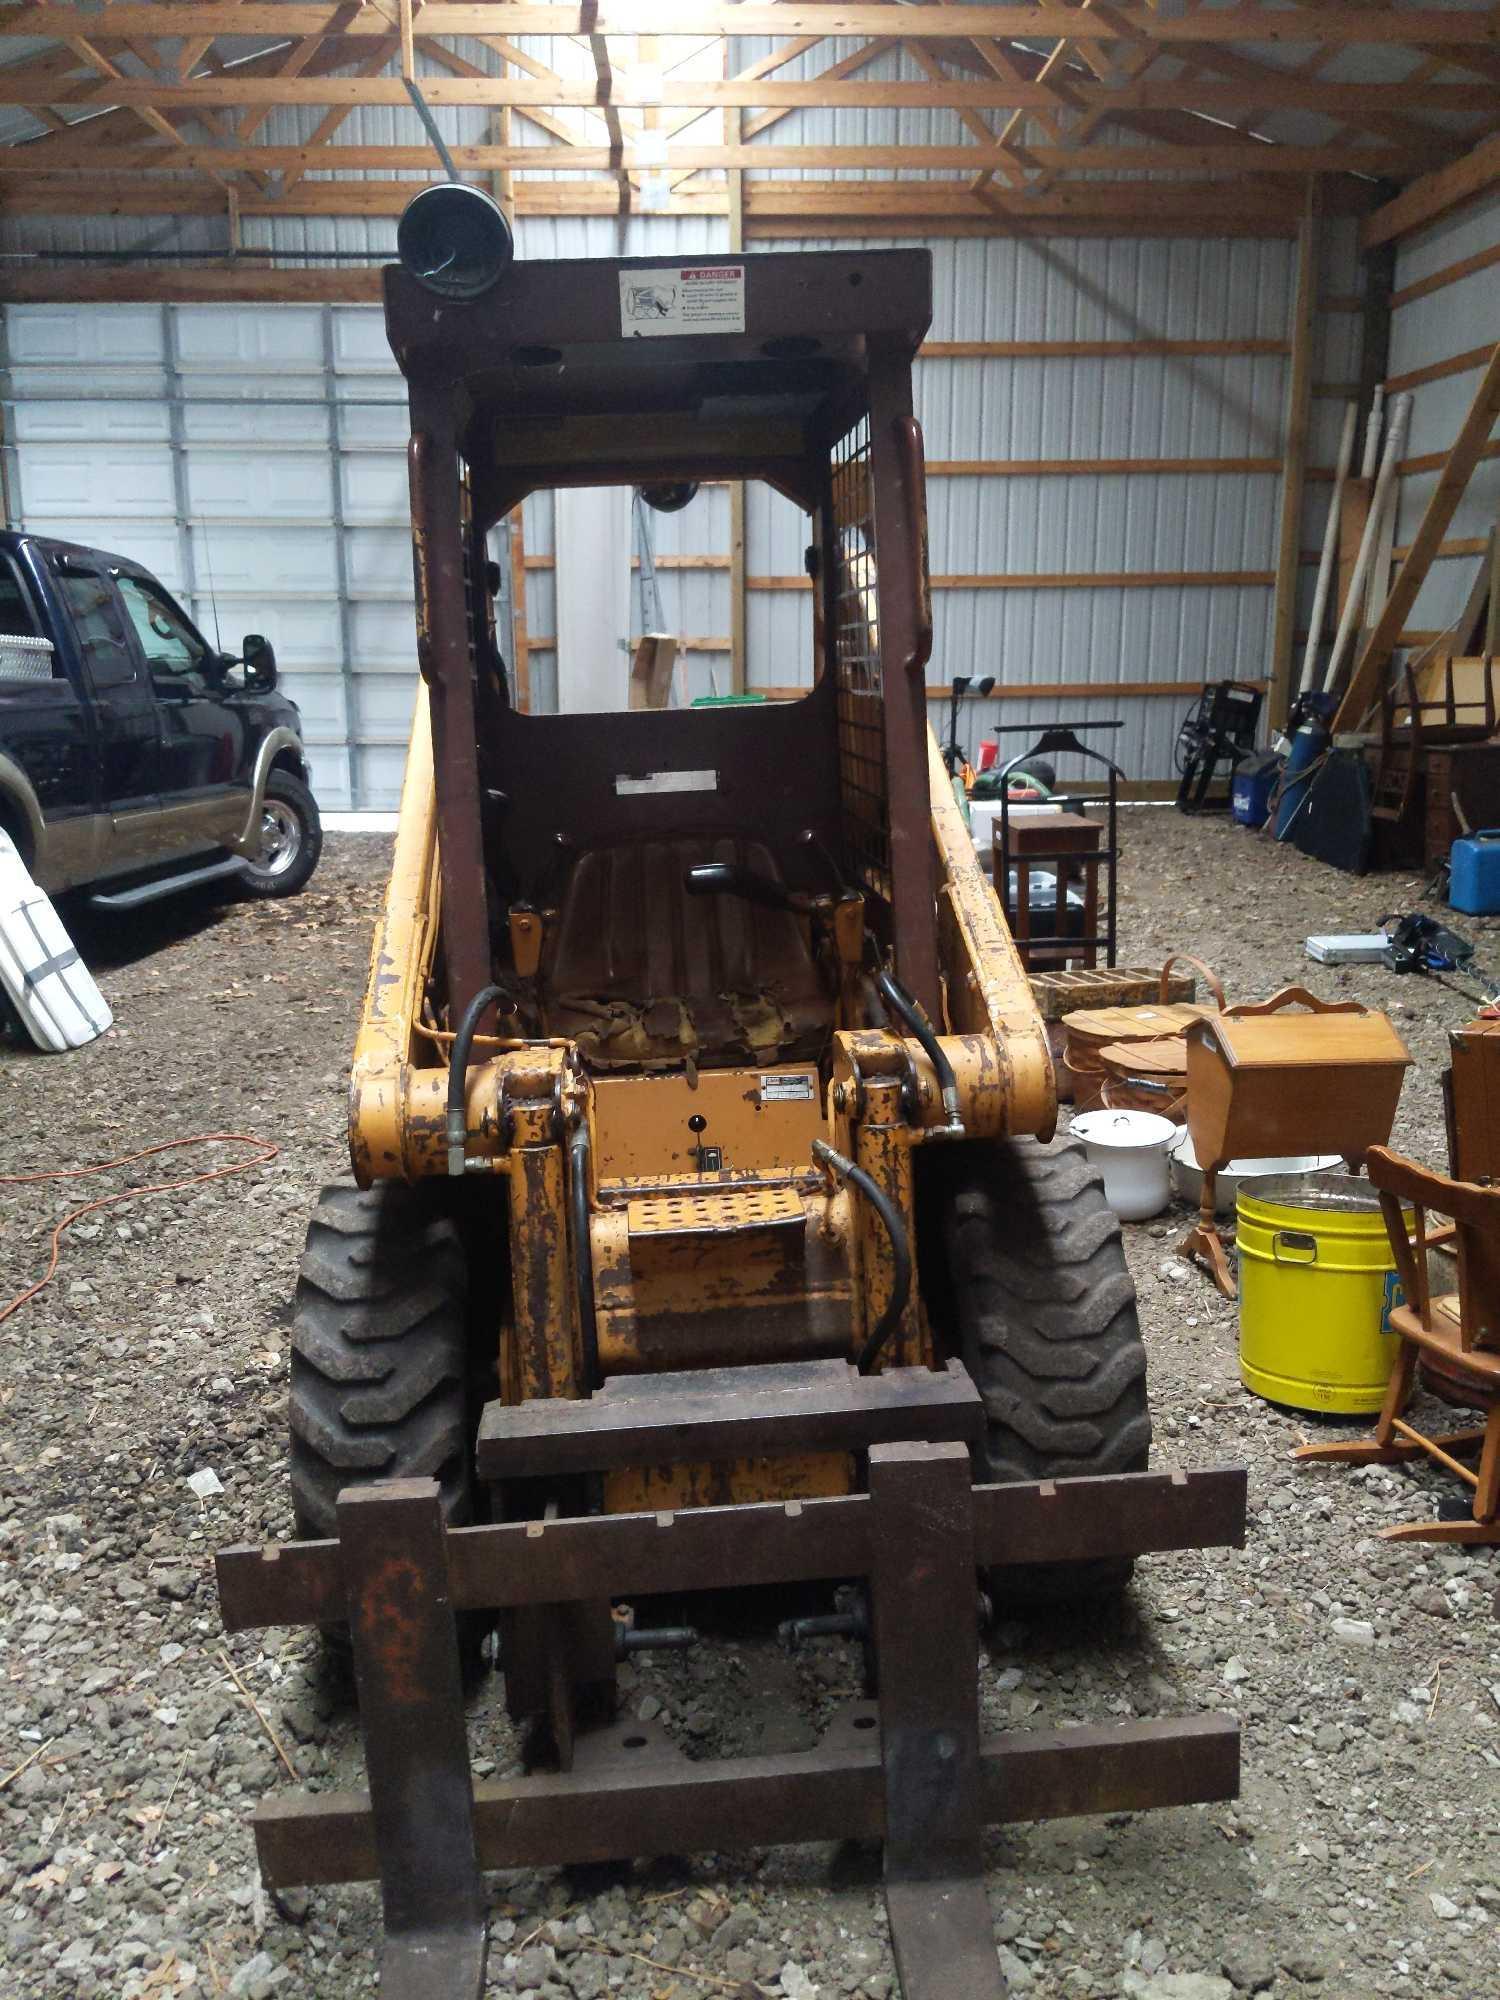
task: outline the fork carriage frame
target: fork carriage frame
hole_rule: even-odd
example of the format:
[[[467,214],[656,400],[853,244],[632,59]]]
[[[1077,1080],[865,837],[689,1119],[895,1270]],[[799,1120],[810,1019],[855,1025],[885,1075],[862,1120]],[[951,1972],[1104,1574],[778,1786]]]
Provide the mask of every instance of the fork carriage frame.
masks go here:
[[[229,1549],[217,1557],[220,1602],[228,1630],[349,1621],[370,1790],[296,1795],[263,1801],[253,1822],[262,1878],[272,1887],[379,1879],[385,1911],[382,2000],[476,2000],[483,1987],[486,1940],[481,1872],[814,1840],[881,1839],[892,1940],[904,2000],[996,2000],[1003,1993],[982,1879],[981,1830],[987,1824],[1228,1799],[1239,1790],[1239,1726],[1222,1715],[980,1737],[976,1571],[994,1566],[1244,1543],[1246,1477],[1243,1469],[1131,1474],[1026,1485],[973,1485],[968,1445],[955,1440],[873,1445],[866,1493],[800,1501],[445,1529],[434,1481],[384,1481],[340,1496],[338,1540]],[[869,1579],[879,1704],[844,1716],[815,1751],[694,1763],[640,1726],[581,1738],[573,1770],[475,1783],[469,1769],[456,1616],[465,1610],[541,1608],[621,1596],[720,1589],[728,1576],[740,1586],[852,1577]]]

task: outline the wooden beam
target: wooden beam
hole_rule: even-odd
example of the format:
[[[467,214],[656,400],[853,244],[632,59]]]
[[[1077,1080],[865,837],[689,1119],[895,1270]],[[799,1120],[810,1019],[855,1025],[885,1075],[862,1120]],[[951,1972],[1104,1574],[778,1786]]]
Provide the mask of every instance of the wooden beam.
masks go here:
[[[1443,268],[1394,292],[1391,298],[1391,307],[1395,310],[1482,271],[1500,265],[1500,243]]]
[[[1213,181],[1178,184],[1089,182],[1062,183],[1035,199],[1011,189],[974,195],[964,181],[815,181],[747,180],[743,196],[748,220],[818,217],[833,223],[866,216],[889,223],[956,217],[987,220],[991,233],[1000,233],[1008,219],[1047,232],[1057,220],[1078,219],[1100,226],[1115,220],[1165,226],[1177,221],[1209,236],[1236,219],[1267,224],[1265,197]],[[56,182],[38,177],[7,183],[0,177],[6,208],[12,214],[107,215],[222,212],[222,195],[193,179]],[[398,218],[415,192],[416,182],[307,181],[278,196],[247,194],[240,203],[243,216],[336,215]],[[567,180],[519,179],[515,189],[518,212],[545,215],[617,214],[621,194],[616,180],[581,177]],[[679,191],[668,203],[668,212],[689,215],[727,214],[729,194],[722,182]],[[1270,234],[1285,226],[1270,218]]]
[[[21,264],[0,261],[0,303],[99,303],[176,302],[381,304],[382,276],[379,266],[300,269],[263,268],[244,263],[140,264],[124,265],[50,264],[40,262]]]
[[[1310,5],[1293,13],[1256,6],[1230,6],[1174,15],[1149,6],[1108,7],[1092,19],[1080,8],[1046,5],[951,5],[924,18],[919,32],[925,39],[1037,38],[1163,44],[1428,45],[1438,49],[1500,46],[1500,30],[1484,10]],[[913,32],[910,9],[887,0],[856,0],[831,14],[824,4],[699,1],[676,17],[653,0],[606,0],[596,7],[514,2],[503,9],[511,35],[584,37],[591,33],[742,37],[836,33],[860,37]],[[390,14],[374,4],[348,14],[335,4],[197,4],[191,9],[195,35],[385,37],[391,30]],[[0,8],[0,36],[57,37],[100,28],[98,9],[42,4]],[[109,9],[109,33],[120,38],[181,36],[185,24],[182,6],[121,1]],[[431,0],[423,9],[424,34],[469,37],[494,30],[495,4],[449,4]]]
[[[1430,496],[1421,523],[1372,630],[1368,634],[1336,717],[1335,728],[1356,729],[1379,692],[1379,681],[1405,619],[1409,613],[1500,412],[1500,347],[1497,343],[1461,429],[1447,455],[1440,478]]]
[[[1257,213],[1226,213],[1216,221],[1194,215],[1153,219],[1146,215],[1110,218],[1107,222],[1080,216],[1061,216],[1032,223],[1011,213],[974,216],[894,217],[884,220],[866,214],[840,218],[836,234],[845,239],[908,237],[913,239],[1034,238],[1042,242],[1078,238],[1116,239],[1138,238],[1234,240],[1241,239],[1278,240],[1295,234],[1295,219],[1266,204]],[[746,239],[788,241],[800,238],[826,239],[830,232],[828,222],[795,216],[779,218],[747,218]]]
[[[1242,80],[1208,83],[1180,78],[1116,88],[1085,82],[1073,86],[1082,104],[1110,115],[1130,111],[1183,110],[1215,115],[1249,108],[1305,109],[1353,119],[1421,108],[1449,113],[1492,114],[1494,88],[1485,82],[1351,83],[1267,78],[1259,72]],[[172,82],[133,77],[60,80],[40,66],[20,65],[0,70],[0,104],[62,107],[135,106],[200,111],[205,107],[240,105],[402,105],[409,101],[400,78],[328,75],[280,79],[231,71]],[[990,81],[960,82],[688,79],[647,82],[638,77],[618,82],[611,96],[619,107],[712,107],[728,104],[750,108],[1043,108],[1053,101],[1045,84]],[[425,78],[424,95],[432,105],[501,105],[586,108],[596,106],[596,83],[571,80],[548,83],[529,78]]]
[[[1077,171],[1292,176],[1343,171],[1378,176],[1410,170],[1423,156],[1420,149],[1389,144],[1360,147],[1286,146],[1239,142],[1232,145],[1096,147],[1032,146],[1025,149],[1027,164],[1042,168]],[[667,167],[673,171],[898,170],[907,173],[974,169],[981,163],[980,150],[973,145],[674,143],[668,138]],[[205,146],[182,142],[170,150],[162,144],[67,149],[28,143],[0,147],[0,173],[13,174],[130,172],[218,167],[226,170],[305,171],[313,167],[313,141],[303,146]],[[608,171],[614,158],[612,148],[569,141],[545,146],[478,144],[450,146],[456,168],[476,172]],[[320,151],[319,171],[432,173],[431,147],[348,144]],[[622,162],[631,171],[652,170],[640,146],[626,142]],[[271,112],[265,106],[248,115],[256,128]],[[448,52],[434,48],[434,58],[444,62]]]
[[[1274,586],[1275,574],[1270,571],[1187,571],[1147,572],[1111,572],[984,573],[932,575],[932,588],[943,590],[1131,589],[1172,587],[1185,588],[1253,588]],[[748,576],[747,589],[758,591],[809,591],[812,582],[804,575]]]
[[[1279,473],[1283,462],[1277,458],[1161,458],[926,461],[928,478],[1001,477],[1082,477],[1188,475],[1267,475]]]
[[[1485,366],[1490,358],[1490,348],[1486,345],[1423,366],[1385,379],[1386,393],[1393,395],[1437,380],[1449,378]]]
[[[1120,340],[984,341],[926,341],[920,351],[923,359],[1016,358],[1091,358],[1124,359],[1156,357],[1202,357],[1236,355],[1286,355],[1289,351],[1288,340],[1265,338],[1230,340],[1153,339],[1147,338]]]
[[[1427,174],[1365,219],[1360,232],[1361,246],[1366,249],[1410,234],[1500,182],[1500,135],[1482,141],[1461,159]]]
[[[1298,552],[1310,403],[1311,366],[1319,252],[1318,183],[1311,179],[1298,234],[1297,272],[1292,311],[1291,357],[1286,388],[1283,453],[1270,674],[1269,718],[1272,729],[1285,727],[1291,692],[1298,583]]]

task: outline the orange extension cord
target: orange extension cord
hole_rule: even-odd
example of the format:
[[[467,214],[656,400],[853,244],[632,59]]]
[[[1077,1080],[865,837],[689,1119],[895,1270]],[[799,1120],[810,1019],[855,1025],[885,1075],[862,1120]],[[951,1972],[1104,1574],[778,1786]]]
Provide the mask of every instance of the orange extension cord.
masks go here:
[[[86,1177],[114,1171],[159,1154],[188,1147],[226,1143],[254,1148],[254,1156],[220,1167],[159,1184],[136,1187],[92,1201],[66,1214],[52,1230],[49,1262],[43,1276],[0,1308],[1,1325],[50,1283],[59,1266],[63,1235],[70,1226],[87,1214],[149,1195],[171,1192],[229,1177],[275,1160],[280,1147],[259,1138],[239,1133],[210,1133],[162,1143],[112,1161],[84,1167],[25,1174],[0,1174],[0,1184],[26,1184]]]

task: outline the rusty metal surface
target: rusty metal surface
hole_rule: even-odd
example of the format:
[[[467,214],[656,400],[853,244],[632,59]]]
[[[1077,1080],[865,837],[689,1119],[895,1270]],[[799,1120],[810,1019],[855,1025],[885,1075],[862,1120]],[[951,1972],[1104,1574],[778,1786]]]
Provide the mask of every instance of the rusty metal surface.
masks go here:
[[[445,1538],[437,1482],[430,1480],[396,1480],[344,1491],[338,1502],[339,1543],[386,1927],[381,1972],[381,2000],[477,2000],[483,1989],[486,1948],[485,1903],[475,1848],[472,1791],[457,1630],[448,1590]]]
[[[476,1782],[476,1839],[481,1868],[543,1867],[727,1848],[726,1825],[734,1828],[734,1845],[760,1847],[795,1840],[880,1839],[885,1831],[883,1782],[877,1731],[850,1727],[871,1713],[864,1704],[835,1718],[814,1751],[688,1763],[649,1744],[596,1761],[583,1754],[592,1737],[582,1738],[574,1772]],[[980,1745],[981,1814],[986,1825],[1211,1803],[1238,1795],[1239,1735],[1236,1719],[1218,1715],[1150,1720],[1064,1730],[1007,1732]],[[258,1807],[252,1823],[264,1879],[273,1887],[374,1880],[378,1870],[368,1796],[360,1791],[279,1794]]]
[[[613,1514],[731,1506],[768,1500],[799,1501],[845,1495],[854,1491],[857,1482],[855,1458],[847,1452],[779,1452],[706,1460],[683,1459],[668,1463],[613,1468],[602,1475],[604,1511]]]
[[[870,1452],[869,1480],[876,1521],[870,1576],[875,1656],[879,1666],[879,1712],[885,1811],[884,1871],[892,1944],[904,2000],[1000,2000],[1003,1990],[983,1883],[978,1717],[976,1556],[968,1454],[960,1444],[881,1445]]]
[[[850,1352],[850,1277],[841,1222],[847,1212],[812,1178],[780,1187],[718,1179],[620,1195],[595,1213],[592,1230],[599,1355],[605,1375],[839,1356]],[[671,1221],[674,1204],[683,1223],[691,1210],[719,1217],[723,1227],[687,1230],[639,1226]],[[769,1197],[787,1219],[751,1218],[753,1209]]]
[[[818,1449],[852,1451],[906,1439],[975,1441],[983,1435],[984,1415],[978,1392],[961,1364],[951,1361],[945,1370],[897,1369],[862,1377],[846,1362],[833,1360],[614,1378],[588,1400],[488,1404],[481,1420],[477,1453],[478,1472],[487,1481],[694,1459],[722,1459],[759,1453]]]
[[[728,863],[779,884],[783,871],[765,840],[721,833],[682,838],[627,839],[581,852],[572,868],[557,922],[555,946],[543,981],[542,1012],[548,1034],[571,1037],[593,1070],[665,1064],[793,1064],[817,1059],[834,1025],[835,992],[814,961],[805,924],[793,909],[763,907],[732,894],[697,895],[687,887],[689,871],[703,864]]]
[[[418,662],[429,693],[437,805],[438,848],[444,908],[450,915],[442,936],[449,1017],[455,1022],[471,997],[490,981],[488,890],[481,819],[479,748],[464,578],[467,525],[453,399],[441,390],[413,383],[411,395],[410,476],[416,585]],[[492,1009],[478,1024],[484,1032],[493,1026]]]
[[[884,1836],[888,1915],[904,2000],[999,2000],[1002,1989],[984,1889],[980,1832],[986,1821],[1205,1800],[1232,1794],[1238,1779],[1238,1726],[1228,1718],[978,1740],[976,1569],[986,1554],[975,1525],[991,1494],[1003,1519],[1005,1489],[972,1489],[967,1446],[907,1440],[870,1449],[868,1494],[800,1505],[717,1508],[686,1516],[587,1517],[445,1532],[433,1480],[387,1481],[339,1497],[339,1542],[309,1545],[295,1564],[260,1560],[260,1576],[316,1578],[331,1562],[341,1577],[353,1641],[370,1792],[273,1801],[255,1815],[262,1876],[275,1886],[379,1877],[387,1918],[381,1989],[388,2000],[479,2000],[485,1963],[481,1868],[542,1866],[711,1849],[797,1841]],[[609,1623],[608,1598],[628,1588],[632,1556],[658,1590],[758,1580],[739,1560],[759,1551],[776,1579],[838,1571],[870,1579],[879,1706],[844,1715],[815,1753],[691,1765],[652,1733],[611,1724],[598,1742],[575,1736],[585,1694],[581,1652],[565,1629],[577,1615],[601,1634]],[[528,1697],[550,1722],[559,1771],[472,1787],[460,1675],[456,1613],[466,1603],[496,1603],[495,1583],[515,1606],[504,1623],[520,1644],[511,1707]],[[1162,1484],[1126,1478],[1088,1482],[1123,1504],[1142,1493],[1142,1536],[1162,1531]],[[232,1551],[220,1560],[228,1615],[243,1564]],[[538,1559],[537,1589],[516,1595],[512,1571]],[[1031,1507],[1055,1508],[1062,1488],[1034,1489]],[[312,1599],[324,1618],[332,1606],[325,1579]],[[1168,1496],[1190,1493],[1187,1476],[1164,1482]]]
[[[925,499],[921,482],[901,447],[912,421],[911,365],[897,342],[871,340],[869,396],[880,639],[884,684],[885,779],[890,836],[892,935],[897,976],[936,1024],[944,1019],[934,901],[938,882],[930,829],[931,802],[922,605],[926,593]]]
[[[1008,1486],[985,1485],[974,1488],[975,1536],[981,1565],[1065,1561],[1086,1555],[1105,1557],[1136,1555],[1188,1547],[1244,1546],[1248,1479],[1244,1467],[1095,1476]]]
[[[452,1601],[462,1609],[719,1588],[727,1575],[746,1585],[855,1576],[869,1572],[871,1520],[868,1495],[654,1514],[495,1524],[447,1531]],[[1069,1560],[1094,1554],[1124,1555],[1178,1548],[1243,1545],[1247,1475],[1238,1467],[974,1488],[976,1557],[981,1565]],[[344,1614],[335,1541],[227,1549],[217,1559],[221,1614],[231,1632],[279,1624],[328,1623]]]

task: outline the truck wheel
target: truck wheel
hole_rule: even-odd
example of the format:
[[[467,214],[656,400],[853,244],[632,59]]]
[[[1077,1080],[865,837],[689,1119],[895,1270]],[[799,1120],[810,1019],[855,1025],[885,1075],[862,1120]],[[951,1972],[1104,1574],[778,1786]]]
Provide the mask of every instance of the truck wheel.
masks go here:
[[[309,1226],[295,1294],[290,1393],[290,1471],[296,1528],[305,1538],[335,1535],[337,1494],[344,1487],[390,1477],[429,1476],[439,1480],[445,1517],[454,1524],[468,1521],[473,1510],[467,1386],[467,1269],[457,1226],[437,1209],[425,1189],[387,1181],[363,1192],[348,1184],[325,1187]]]
[[[990,1480],[1008,1482],[1143,1470],[1148,1462],[1151,1428],[1135,1289],[1126,1265],[1120,1229],[1079,1143],[1020,1140],[962,1148],[945,1166],[941,1226],[947,1266],[939,1285],[963,1357],[983,1397],[987,1415],[986,1455]],[[1053,1602],[1120,1593],[1134,1569],[1129,1558],[1101,1558],[1070,1563],[1005,1567],[991,1573],[996,1603]]]
[[[298,893],[311,877],[321,854],[323,836],[318,806],[309,786],[288,772],[274,769],[268,776],[261,815],[261,846],[256,856],[246,862],[241,885],[243,894],[260,899],[286,897]]]

